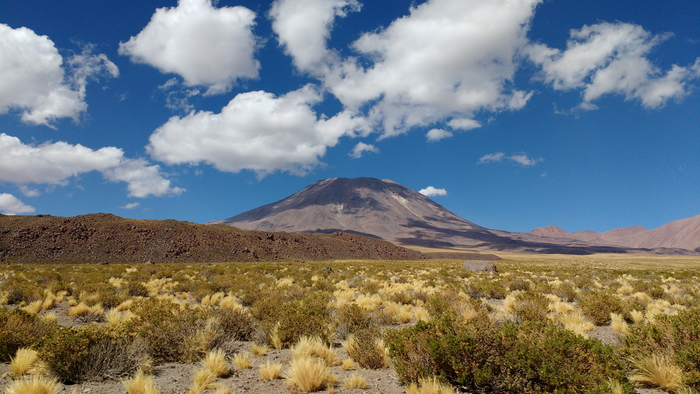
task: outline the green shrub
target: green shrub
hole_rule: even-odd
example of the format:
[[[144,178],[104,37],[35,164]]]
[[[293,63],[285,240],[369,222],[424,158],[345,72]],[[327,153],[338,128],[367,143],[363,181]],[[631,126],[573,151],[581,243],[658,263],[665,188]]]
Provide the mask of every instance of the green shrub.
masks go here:
[[[615,296],[609,293],[602,291],[592,291],[585,294],[579,301],[578,305],[582,312],[588,317],[598,326],[607,325],[611,322],[610,313],[621,313],[623,310],[619,299]]]
[[[377,342],[380,338],[378,331],[373,329],[362,329],[353,334],[354,339],[351,346],[347,347],[348,356],[358,363],[362,368],[373,369],[380,369],[387,366],[385,361],[386,357],[383,349],[378,346]]]
[[[685,372],[684,382],[696,390],[700,389],[700,307],[695,307],[672,316],[658,315],[655,322],[630,326],[630,333],[623,338],[623,354],[630,359],[654,353],[667,354],[673,354],[676,362]]]
[[[54,333],[43,341],[40,353],[40,358],[48,364],[51,371],[55,376],[68,383],[76,383],[86,379],[86,362],[90,347],[95,345],[99,341],[108,337],[107,328],[94,325],[89,325],[82,328],[61,327],[53,332]]]
[[[375,318],[366,310],[355,304],[349,304],[341,307],[334,311],[334,321],[336,326],[336,330],[344,334],[352,334],[362,330],[372,330],[378,334],[379,328]],[[345,335],[340,335],[343,339]]]
[[[255,327],[255,323],[252,317],[247,313],[241,310],[219,309],[214,315],[218,320],[221,328],[226,338],[231,340],[246,341],[251,340]]]
[[[0,362],[9,362],[19,348],[38,347],[45,338],[51,336],[54,331],[58,329],[57,323],[39,318],[38,316],[30,314],[20,309],[15,309],[10,311],[3,307],[0,307]]]
[[[18,275],[15,275],[5,280],[0,286],[0,291],[4,291],[8,293],[8,299],[7,303],[11,305],[15,304],[19,304],[23,301],[27,303],[43,299],[43,290],[36,283]]]
[[[284,347],[288,347],[297,342],[300,337],[305,336],[311,337],[316,336],[321,337],[324,341],[328,341],[329,335],[327,328],[331,320],[329,311],[327,310],[326,306],[330,299],[327,294],[321,293],[314,293],[305,299],[286,303],[279,317],[279,323],[278,334]]]
[[[496,328],[486,320],[465,325],[448,317],[428,323],[420,322],[413,327],[387,333],[387,340],[394,366],[402,382],[414,382],[422,378],[437,376],[454,384],[473,390],[512,393],[537,393],[541,392],[576,393],[606,392],[608,380],[622,381],[627,392],[632,392],[632,386],[626,383],[625,367],[618,359],[612,347],[602,345],[598,340],[588,340],[562,329],[541,323],[528,323],[517,325],[508,322]]]
[[[520,322],[545,321],[547,320],[548,308],[548,300],[540,293],[530,291],[526,291],[517,295],[515,305],[515,314]]]
[[[554,289],[552,292],[566,302],[575,302],[578,298],[578,294],[575,289],[571,284],[567,283],[563,283]]]

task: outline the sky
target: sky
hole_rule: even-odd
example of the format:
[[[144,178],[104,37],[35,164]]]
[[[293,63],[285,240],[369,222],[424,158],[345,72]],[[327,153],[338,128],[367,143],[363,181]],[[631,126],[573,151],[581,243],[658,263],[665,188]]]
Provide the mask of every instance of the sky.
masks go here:
[[[334,177],[369,177],[392,180],[423,193],[461,217],[485,227],[509,231],[526,231],[552,224],[567,230],[602,230],[639,225],[652,229],[671,221],[700,214],[700,4],[695,0],[431,0],[427,1],[293,0],[258,1],[166,0],[3,0],[0,4],[0,214],[72,216],[100,212],[141,219],[174,219],[201,223],[223,219],[286,197],[319,180]]]

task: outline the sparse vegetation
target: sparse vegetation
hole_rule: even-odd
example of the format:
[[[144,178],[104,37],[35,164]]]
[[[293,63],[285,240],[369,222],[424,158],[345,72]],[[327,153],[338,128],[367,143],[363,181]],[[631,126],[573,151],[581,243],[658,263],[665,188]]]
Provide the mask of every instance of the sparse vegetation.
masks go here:
[[[473,391],[512,392],[631,393],[633,384],[681,392],[700,389],[700,309],[696,306],[700,292],[698,272],[677,267],[660,269],[649,266],[634,269],[615,261],[501,261],[498,273],[465,273],[456,260],[431,260],[418,263],[407,261],[352,261],[311,263],[195,264],[140,266],[107,265],[102,267],[75,265],[36,267],[7,266],[0,269],[0,362],[12,362],[13,378],[49,373],[63,383],[132,377],[140,382],[127,391],[150,394],[158,389],[145,383],[153,366],[168,362],[203,362],[192,378],[191,394],[231,391],[216,380],[229,374],[227,359],[239,369],[257,367],[262,381],[270,382],[282,375],[294,391],[361,389],[362,369],[393,368],[409,392],[426,393],[454,392],[450,385]],[[34,361],[21,361],[19,349],[35,351]],[[275,363],[279,350],[290,348],[285,364]],[[336,346],[341,342],[349,357],[343,360]]]

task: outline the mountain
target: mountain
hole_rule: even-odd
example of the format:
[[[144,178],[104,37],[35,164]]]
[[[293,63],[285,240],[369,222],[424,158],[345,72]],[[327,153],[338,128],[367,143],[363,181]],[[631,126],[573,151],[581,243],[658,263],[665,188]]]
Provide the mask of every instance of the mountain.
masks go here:
[[[226,224],[247,230],[270,231],[331,233],[337,231],[362,234],[379,238],[399,244],[433,247],[462,247],[492,250],[509,250],[548,253],[562,253],[585,254],[597,252],[621,253],[627,250],[619,248],[601,246],[573,239],[566,240],[523,233],[513,233],[485,228],[461,218],[425,196],[393,181],[370,178],[333,178],[319,181],[284,199],[240,214],[226,219],[210,222],[214,224]]]
[[[593,231],[578,231],[569,233],[562,229],[554,226],[549,226],[532,230],[530,234],[538,236],[577,240],[604,245],[610,245],[634,248],[652,249],[657,248],[672,248],[693,250],[700,252],[700,215],[671,222],[652,230],[647,229],[641,226],[635,226],[627,228],[618,228],[601,233]]]
[[[171,220],[143,220],[127,219],[108,214],[91,214],[73,217],[55,217],[48,215],[26,216],[10,216],[0,215],[0,263],[119,263],[212,262],[353,259],[411,260],[429,257],[379,239],[344,233],[322,234],[294,234],[264,231],[243,231],[230,226],[214,226]]]

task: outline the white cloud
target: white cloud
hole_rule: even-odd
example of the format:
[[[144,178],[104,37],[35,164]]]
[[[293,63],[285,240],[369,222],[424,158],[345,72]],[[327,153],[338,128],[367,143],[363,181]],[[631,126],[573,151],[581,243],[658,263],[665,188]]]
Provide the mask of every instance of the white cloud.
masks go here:
[[[136,208],[141,205],[139,204],[141,203],[135,202],[133,203],[129,203],[124,206],[119,207],[122,209],[126,209],[128,210]]]
[[[6,113],[11,109],[22,110],[21,118],[24,122],[51,127],[51,122],[56,119],[68,117],[77,121],[81,113],[88,109],[85,100],[87,80],[101,74],[115,77],[119,75],[119,69],[104,54],[92,55],[92,46],[86,46],[81,54],[70,57],[65,65],[69,72],[67,76],[62,57],[48,36],[40,36],[30,29],[23,27],[15,29],[0,23],[0,99],[0,114]]]
[[[426,134],[426,135],[428,142],[436,142],[440,140],[445,138],[449,138],[453,136],[453,133],[450,132],[442,129],[430,129]]]
[[[429,187],[420,190],[419,193],[420,193],[428,197],[437,196],[443,196],[447,195],[447,191],[444,189],[439,189],[432,186],[427,186]]]
[[[502,152],[498,152],[496,153],[488,154],[481,157],[477,163],[478,164],[482,164],[494,162],[501,162],[505,156],[506,155]]]
[[[366,144],[362,142],[357,143],[349,155],[353,158],[358,159],[356,158],[361,158],[363,153],[365,152],[378,153],[379,149],[373,145],[371,144]]]
[[[563,51],[540,44],[531,45],[527,50],[530,60],[542,67],[542,78],[556,90],[583,89],[583,100],[581,107],[585,109],[593,109],[597,107],[591,103],[606,94],[617,94],[624,95],[626,100],[639,99],[644,107],[653,108],[661,106],[670,98],[680,98],[686,94],[685,84],[688,80],[699,77],[694,68],[700,59],[690,68],[681,67],[674,65],[665,74],[650,62],[647,56],[653,48],[666,39],[670,35],[652,35],[640,26],[626,23],[601,23],[590,26],[586,25],[579,30],[571,30],[571,37],[567,43],[567,49]]]
[[[483,164],[495,162],[501,162],[505,159],[509,160],[524,166],[533,166],[540,162],[545,160],[542,158],[538,158],[536,159],[528,157],[525,153],[518,153],[510,156],[506,156],[504,152],[498,152],[494,153],[485,155],[478,160],[477,164]]]
[[[451,128],[456,129],[465,130],[469,130],[481,127],[481,123],[473,119],[465,118],[454,118],[447,123]]]
[[[18,199],[14,196],[3,192],[0,196],[0,211],[5,214],[9,214],[13,215],[15,214],[30,213],[35,212],[35,208],[24,204]]]
[[[65,142],[47,143],[36,146],[23,144],[18,138],[0,132],[0,180],[14,183],[23,186],[32,183],[58,185],[66,185],[69,178],[86,172],[99,171],[106,178],[112,181],[123,181],[128,183],[129,196],[144,197],[148,195],[161,196],[167,194],[180,194],[185,190],[170,186],[170,181],[163,178],[157,165],[149,165],[145,160],[125,158],[122,150],[115,147],[106,147],[95,150],[79,145],[72,145]]]
[[[349,12],[359,11],[361,4],[356,0],[275,0],[268,15],[273,21],[272,25],[273,29],[278,36],[280,45],[284,47],[286,53],[292,56],[295,66],[300,70],[306,71],[318,76],[328,71],[328,63],[336,60],[326,46],[326,42],[329,38],[334,19],[338,17],[343,17]]]
[[[37,189],[33,189],[29,187],[26,185],[20,185],[20,190],[25,196],[30,197],[36,197],[40,195],[40,193]]]
[[[515,154],[507,158],[515,162],[524,166],[533,166],[540,162],[541,162],[545,159],[540,158],[536,159],[532,158],[530,158],[526,155],[521,153],[519,154]]]
[[[179,0],[177,7],[157,9],[148,25],[136,36],[131,37],[126,43],[120,43],[119,54],[129,56],[133,62],[151,65],[164,73],[175,73],[181,76],[187,86],[208,86],[207,94],[219,94],[229,91],[238,78],[258,78],[259,63],[254,57],[256,42],[252,29],[256,13],[242,6],[214,8],[211,0]]]
[[[335,146],[341,136],[353,134],[368,128],[363,118],[354,118],[349,112],[344,111],[329,119],[318,116],[310,107],[321,100],[322,96],[312,85],[307,86],[279,97],[263,91],[248,92],[237,95],[217,114],[207,111],[193,112],[183,117],[173,117],[152,134],[147,150],[154,159],[170,164],[190,164],[207,163],[222,171],[235,172],[245,169],[253,170],[261,177],[278,169],[300,175],[305,173],[319,163],[319,158],[325,155],[327,147]]]
[[[386,29],[362,35],[352,46],[363,59],[348,58],[340,62],[333,56],[327,56],[329,63],[323,78],[326,87],[349,109],[358,110],[368,103],[372,103],[367,116],[381,125],[383,137],[396,135],[418,126],[426,126],[450,117],[469,119],[479,111],[495,111],[521,109],[532,94],[514,90],[512,83],[517,64],[518,51],[527,44],[526,34],[536,6],[541,0],[430,0],[410,9],[410,15],[395,20]],[[477,123],[462,124],[473,129]]]

